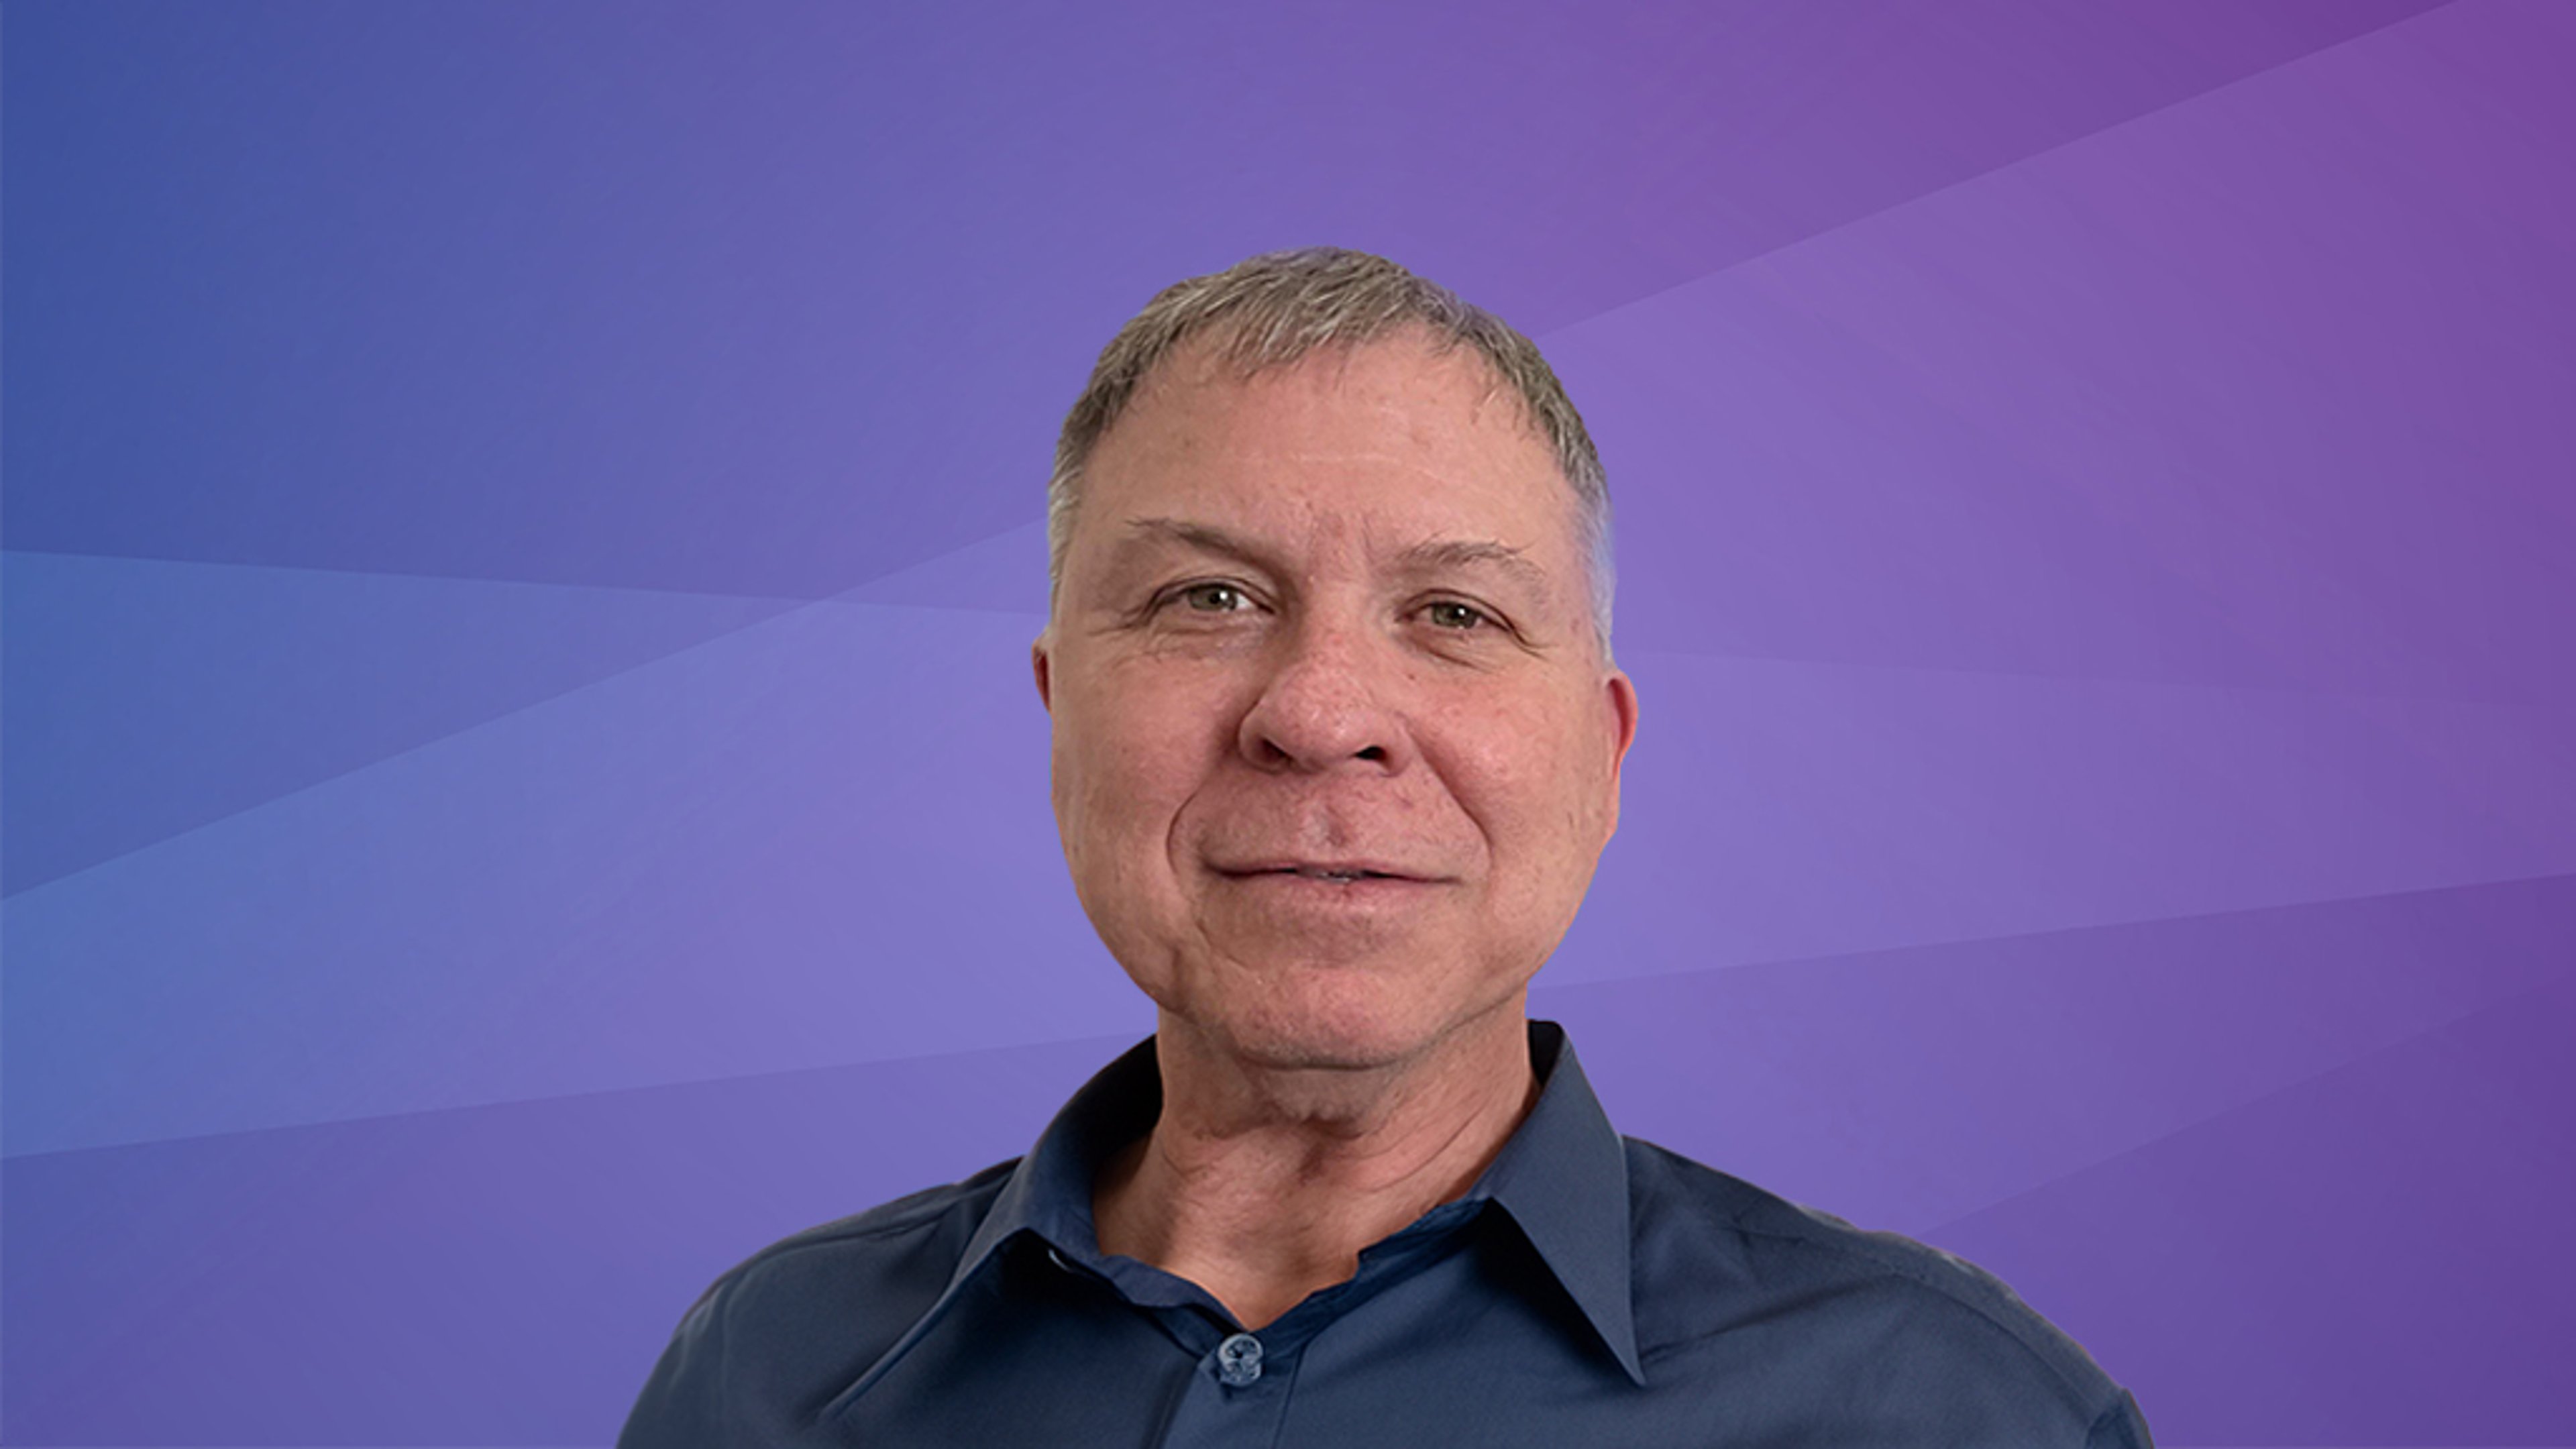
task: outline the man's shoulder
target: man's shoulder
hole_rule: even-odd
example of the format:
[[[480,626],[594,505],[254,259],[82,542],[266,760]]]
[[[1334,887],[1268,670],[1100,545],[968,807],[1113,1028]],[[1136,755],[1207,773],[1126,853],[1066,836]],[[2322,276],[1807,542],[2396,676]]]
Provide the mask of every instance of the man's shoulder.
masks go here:
[[[2080,1423],[2118,1413],[2127,1395],[2078,1344],[2036,1311],[1995,1274],[1955,1254],[1894,1232],[1867,1230],[1655,1144],[1632,1138],[1626,1140],[1632,1198],[1640,1352],[1650,1361],[1718,1349],[1729,1332],[1760,1323],[1768,1333],[1811,1333],[1819,1356],[1864,1358],[1888,1371],[1954,1384],[1968,1374],[2007,1393],[2054,1399]]]
[[[926,1189],[788,1236],[759,1250],[718,1277],[683,1317],[638,1400],[619,1443],[632,1449],[756,1437],[762,1424],[853,1380],[897,1341],[944,1292],[968,1244],[1019,1163],[1015,1158],[953,1183]]]
[[[934,1270],[942,1283],[1022,1159],[1015,1158],[993,1165],[961,1180],[924,1189],[806,1229],[767,1245],[730,1269],[709,1288],[709,1295],[756,1296],[808,1290],[815,1280],[902,1270]]]
[[[758,1250],[716,1278],[682,1319],[679,1339],[721,1342],[736,1350],[794,1352],[789,1341],[813,1337],[804,1330],[828,1304],[846,1334],[890,1342],[942,1294],[974,1233],[1021,1159],[1011,1159],[955,1182],[931,1187],[789,1235]]]

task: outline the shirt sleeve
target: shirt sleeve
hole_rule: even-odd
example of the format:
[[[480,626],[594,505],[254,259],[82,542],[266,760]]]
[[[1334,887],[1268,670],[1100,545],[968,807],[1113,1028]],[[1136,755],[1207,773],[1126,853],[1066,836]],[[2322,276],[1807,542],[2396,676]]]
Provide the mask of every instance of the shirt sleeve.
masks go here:
[[[2153,1443],[2143,1415],[2132,1395],[2124,1390],[2116,1401],[2096,1419],[2088,1434],[2086,1449],[2153,1449]]]

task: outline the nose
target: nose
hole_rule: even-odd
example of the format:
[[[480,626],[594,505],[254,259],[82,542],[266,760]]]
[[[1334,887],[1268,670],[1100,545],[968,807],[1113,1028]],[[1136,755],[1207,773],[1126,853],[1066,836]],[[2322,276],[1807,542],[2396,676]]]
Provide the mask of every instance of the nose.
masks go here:
[[[1383,657],[1383,644],[1364,630],[1311,618],[1284,640],[1260,695],[1239,725],[1239,747],[1246,758],[1262,769],[1324,771],[1356,762],[1388,774],[1398,773],[1412,762],[1412,746],[1402,713],[1387,702],[1400,665]]]

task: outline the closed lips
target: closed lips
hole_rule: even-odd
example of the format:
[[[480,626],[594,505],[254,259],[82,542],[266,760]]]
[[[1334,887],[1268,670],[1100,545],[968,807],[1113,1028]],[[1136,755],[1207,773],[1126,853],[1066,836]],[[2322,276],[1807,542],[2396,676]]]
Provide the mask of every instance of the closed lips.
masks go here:
[[[1371,862],[1309,862],[1283,861],[1219,868],[1220,873],[1237,877],[1279,874],[1331,880],[1385,879],[1420,881],[1436,879],[1385,863]]]

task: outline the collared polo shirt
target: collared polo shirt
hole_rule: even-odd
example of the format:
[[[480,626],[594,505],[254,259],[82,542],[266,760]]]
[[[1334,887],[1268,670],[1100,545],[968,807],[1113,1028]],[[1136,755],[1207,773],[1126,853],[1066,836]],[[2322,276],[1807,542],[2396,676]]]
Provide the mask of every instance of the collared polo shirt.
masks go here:
[[[1530,1022],[1532,1059],[1543,1085],[1530,1111],[1471,1190],[1360,1253],[1357,1273],[1252,1332],[1195,1283],[1098,1247],[1090,1192],[1098,1169],[1156,1122],[1162,1089],[1151,1037],[1105,1068],[1066,1104],[1025,1157],[781,1241],[727,1273],[690,1309],[647,1383],[619,1441],[621,1449],[733,1446],[1140,1446],[1344,1449],[1354,1445],[1619,1446],[2146,1449],[2149,1434],[2133,1398],[1997,1279],[1960,1259],[1891,1233],[1869,1232],[1612,1129],[1558,1026]]]

